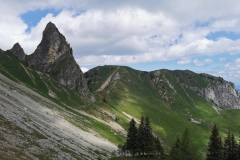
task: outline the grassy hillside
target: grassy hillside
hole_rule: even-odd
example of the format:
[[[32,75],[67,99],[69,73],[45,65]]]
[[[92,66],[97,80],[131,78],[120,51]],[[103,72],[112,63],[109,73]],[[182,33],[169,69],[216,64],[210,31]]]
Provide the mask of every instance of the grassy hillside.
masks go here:
[[[109,126],[104,123],[93,118],[80,113],[78,112],[83,110],[87,112],[92,109],[93,111],[100,103],[95,104],[89,103],[89,100],[82,97],[76,91],[67,89],[62,86],[57,84],[53,79],[47,75],[33,70],[29,68],[23,63],[18,60],[15,56],[9,53],[4,52],[0,53],[0,73],[17,82],[23,84],[47,98],[51,100],[60,105],[63,109],[72,114],[72,117],[66,117],[66,119],[74,124],[79,127],[86,130],[91,129],[97,133],[101,136],[104,137],[110,141],[117,144],[123,142],[123,137],[111,130]]]
[[[141,72],[127,67],[107,66],[101,66],[93,69],[86,73],[86,75],[90,89],[104,102],[108,105],[111,109],[119,118],[119,123],[126,127],[127,126],[127,122],[131,116],[139,119],[142,115],[150,117],[153,126],[154,132],[160,136],[167,148],[173,144],[177,136],[181,135],[185,128],[189,129],[193,138],[193,143],[203,156],[207,145],[211,126],[215,123],[220,127],[222,134],[225,134],[229,128],[237,135],[240,133],[239,121],[240,117],[240,111],[236,110],[226,110],[216,111],[211,103],[208,102],[191,90],[183,86],[183,84],[200,88],[206,87],[206,85],[212,82],[204,76],[190,71],[173,71],[163,70],[159,71],[160,77],[165,80],[158,83],[154,84],[152,80],[152,73]],[[106,81],[111,75],[112,79],[104,89],[100,90],[102,84],[106,83]]]
[[[59,85],[47,75],[35,71],[27,67],[14,56],[7,53],[0,53],[0,72],[18,83],[22,83],[47,98],[59,104],[65,111],[69,112],[73,115],[65,118],[70,122],[77,126],[87,130],[89,129],[93,130],[98,134],[106,138],[116,144],[122,144],[124,140],[123,135],[125,134],[118,131],[122,127],[127,129],[129,120],[133,117],[139,119],[142,115],[150,117],[155,134],[159,135],[168,150],[175,141],[176,137],[181,135],[185,128],[189,129],[193,138],[193,143],[203,157],[207,145],[211,125],[216,123],[219,127],[223,135],[230,129],[237,135],[240,133],[240,129],[238,121],[240,120],[240,110],[216,110],[211,103],[202,98],[199,94],[189,87],[200,89],[205,87],[210,84],[215,82],[215,80],[221,81],[221,78],[207,77],[206,75],[198,74],[188,71],[176,71],[162,70],[149,73],[135,70],[128,67],[114,66],[108,66],[96,67],[85,74],[88,82],[89,89],[95,94],[97,101],[93,104],[88,103],[88,101],[82,97],[75,91],[67,89]]]

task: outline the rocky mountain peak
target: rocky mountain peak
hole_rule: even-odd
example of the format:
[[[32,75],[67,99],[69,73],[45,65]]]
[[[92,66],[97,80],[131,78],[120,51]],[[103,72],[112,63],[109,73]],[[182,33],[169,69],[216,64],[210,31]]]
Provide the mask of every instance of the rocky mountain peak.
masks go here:
[[[41,41],[37,48],[31,56],[29,56],[28,64],[34,68],[40,71],[45,72],[50,72],[51,68],[48,67],[55,62],[62,56],[67,56],[72,57],[72,49],[69,44],[66,40],[64,36],[60,33],[56,26],[51,22],[49,22],[43,32],[42,40]]]
[[[70,89],[77,89],[83,96],[89,93],[86,81],[81,70],[79,66],[76,62],[74,58],[72,53],[72,49],[64,36],[60,33],[55,24],[49,22],[43,32],[42,40],[33,54],[27,57],[27,64],[32,68],[42,72],[48,74],[52,77],[62,85]]]
[[[19,60],[24,61],[26,56],[26,55],[23,49],[19,43],[15,43],[11,49],[7,51],[9,52],[16,56]]]
[[[58,29],[54,23],[50,22],[46,25],[46,26],[44,31],[48,31],[52,30],[52,33],[54,31],[58,31]]]

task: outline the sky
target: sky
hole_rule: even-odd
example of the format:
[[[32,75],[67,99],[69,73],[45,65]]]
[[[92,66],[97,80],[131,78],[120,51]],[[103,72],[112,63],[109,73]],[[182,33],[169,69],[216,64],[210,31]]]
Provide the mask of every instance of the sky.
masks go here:
[[[140,70],[149,71],[165,68],[170,69],[188,69],[199,73],[203,72],[222,77],[227,80],[234,82],[236,86],[240,88],[240,0],[146,0],[68,0],[67,3],[63,0],[10,0],[6,1],[0,0],[0,48],[5,50],[11,48],[14,43],[19,42],[22,46],[27,54],[32,54],[41,40],[42,32],[49,21],[53,22],[65,36],[67,40],[71,45],[76,59],[84,72],[98,65],[126,65]]]

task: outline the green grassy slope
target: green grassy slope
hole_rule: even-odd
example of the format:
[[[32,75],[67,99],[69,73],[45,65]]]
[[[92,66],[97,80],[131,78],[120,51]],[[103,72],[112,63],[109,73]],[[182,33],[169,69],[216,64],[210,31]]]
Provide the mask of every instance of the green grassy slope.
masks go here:
[[[168,149],[173,144],[177,136],[181,135],[185,128],[189,129],[193,137],[193,142],[196,148],[201,152],[199,152],[203,157],[208,140],[210,129],[213,123],[215,123],[220,127],[222,134],[226,133],[229,128],[237,135],[240,133],[239,121],[240,117],[240,111],[236,110],[223,110],[218,113],[212,106],[212,104],[208,102],[189,89],[185,88],[182,84],[186,84],[190,86],[196,86],[199,88],[205,87],[210,81],[203,76],[189,71],[176,71],[160,70],[160,76],[169,82],[161,82],[154,85],[149,75],[145,72],[138,71],[127,67],[107,66],[101,66],[93,69],[86,73],[86,75],[91,91],[96,93],[111,109],[120,118],[119,123],[126,127],[127,125],[127,118],[126,113],[134,117],[139,118],[143,115],[145,116],[149,116],[152,122],[154,132],[160,136]],[[115,80],[114,79],[106,86],[104,90],[97,92],[96,91],[112,73],[121,75]]]
[[[71,122],[77,126],[85,128],[90,128],[94,130],[100,135],[106,138],[115,144],[119,144],[123,143],[123,136],[117,132],[113,131],[110,127],[100,121],[78,113],[78,111],[82,110],[104,120],[106,119],[106,115],[100,115],[102,109],[115,116],[114,121],[118,123],[127,130],[129,119],[132,117],[140,118],[142,115],[151,117],[152,125],[155,133],[160,136],[164,143],[165,147],[169,149],[174,142],[177,136],[181,135],[185,128],[189,128],[193,137],[193,142],[196,148],[200,151],[199,153],[203,156],[207,145],[210,129],[214,122],[220,127],[222,134],[225,134],[229,128],[237,135],[240,133],[240,129],[238,121],[240,120],[240,111],[236,110],[222,110],[218,112],[211,106],[213,105],[202,98],[194,91],[184,86],[194,86],[198,88],[204,88],[210,83],[214,83],[214,79],[210,79],[203,75],[197,74],[190,71],[174,71],[162,70],[158,73],[156,78],[155,72],[150,73],[138,71],[127,67],[113,66],[108,66],[96,67],[85,74],[88,80],[89,89],[96,95],[97,101],[95,104],[89,104],[76,92],[65,88],[59,85],[47,75],[35,71],[27,67],[21,62],[16,59],[13,55],[5,53],[0,53],[0,72],[15,81],[22,83],[32,89],[62,106],[66,110],[72,113],[72,117],[65,117]]]
[[[66,117],[67,121],[68,120],[77,126],[81,127],[86,130],[89,128],[96,131],[100,135],[104,137],[110,141],[117,144],[123,142],[123,137],[116,133],[111,130],[110,127],[102,123],[91,118],[78,113],[77,110],[83,110],[87,111],[95,108],[100,104],[90,104],[89,101],[80,96],[77,91],[69,90],[60,85],[50,77],[49,76],[39,72],[37,72],[27,67],[21,62],[13,55],[9,53],[4,52],[0,52],[0,73],[17,82],[23,84],[49,99],[60,105],[65,110],[72,113],[72,117]]]

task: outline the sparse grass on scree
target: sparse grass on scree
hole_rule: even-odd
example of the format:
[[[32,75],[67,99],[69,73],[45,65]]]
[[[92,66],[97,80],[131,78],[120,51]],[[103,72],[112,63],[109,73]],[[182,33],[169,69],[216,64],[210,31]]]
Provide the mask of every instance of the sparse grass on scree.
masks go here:
[[[48,76],[41,73],[35,71],[27,67],[21,62],[13,55],[6,53],[0,53],[0,72],[9,78],[17,82],[22,83],[28,87],[39,93],[45,97],[50,99],[61,106],[71,112],[77,116],[73,119],[68,120],[77,126],[85,126],[85,129],[90,128],[96,131],[100,135],[104,137],[112,142],[116,144],[123,143],[123,137],[115,133],[111,130],[109,126],[107,126],[88,117],[84,117],[82,120],[83,115],[80,115],[72,109],[82,109],[86,110],[90,108],[95,108],[95,105],[90,105],[83,100],[76,91],[67,90],[67,89],[63,87],[58,85],[55,81]],[[50,96],[49,93],[51,90],[55,95],[54,97]],[[66,105],[69,106],[70,107],[66,107]]]

